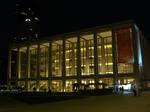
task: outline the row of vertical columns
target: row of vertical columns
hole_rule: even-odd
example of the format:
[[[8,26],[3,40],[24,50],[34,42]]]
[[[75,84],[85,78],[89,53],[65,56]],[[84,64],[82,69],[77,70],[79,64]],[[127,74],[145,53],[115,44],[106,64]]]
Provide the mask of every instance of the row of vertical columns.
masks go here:
[[[97,51],[98,47],[97,38],[97,34],[95,31],[94,36],[94,69],[95,79],[95,83],[98,83],[98,49]],[[116,42],[114,30],[112,32],[112,37],[113,59],[113,68],[114,78],[115,82],[113,83],[116,83],[117,77],[117,65]],[[78,77],[77,79],[80,85],[81,81],[81,48],[80,37],[78,34],[77,41],[77,77]],[[66,68],[65,47],[65,39],[63,39],[62,48],[62,60],[61,64],[62,68],[61,68],[62,70],[62,72],[63,90],[65,86]],[[48,62],[49,60],[48,69],[49,78],[48,83],[50,89],[51,78],[52,74],[52,44],[53,43],[49,42],[49,55]],[[40,44],[38,41],[37,48],[37,87],[39,87],[40,71]],[[27,46],[27,56],[28,58],[27,71],[28,79],[30,76],[30,59],[29,46]],[[19,47],[18,50],[18,79],[20,76],[20,56]],[[9,66],[9,76],[11,73],[11,52],[10,50],[9,57],[10,55],[9,59],[10,57]],[[88,49],[88,44],[86,44],[86,49]],[[60,54],[61,56],[61,51]],[[88,54],[87,57],[88,59]],[[74,61],[75,63],[75,60]]]

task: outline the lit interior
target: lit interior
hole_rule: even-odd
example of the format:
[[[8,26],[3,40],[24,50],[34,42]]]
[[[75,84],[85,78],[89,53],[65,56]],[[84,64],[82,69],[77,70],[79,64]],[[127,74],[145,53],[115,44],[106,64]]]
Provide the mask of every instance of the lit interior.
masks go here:
[[[96,38],[94,33],[89,33],[83,34],[79,36],[75,36],[62,40],[42,42],[38,44],[35,44],[11,49],[11,57],[10,64],[11,66],[9,79],[10,78],[18,79],[17,84],[25,90],[30,91],[49,91],[50,88],[52,92],[73,92],[75,87],[74,84],[78,83],[85,86],[79,86],[81,87],[77,89],[85,89],[86,85],[88,87],[86,89],[96,89],[95,83],[99,83],[99,89],[113,87],[114,81],[113,77],[114,73],[113,66],[114,66],[113,55],[113,51],[112,30],[106,31],[100,31],[96,32]],[[117,69],[119,74],[133,73],[133,63],[117,63]],[[124,78],[120,80],[120,84],[131,84],[133,80],[132,78]],[[97,80],[95,76],[99,78]],[[93,61],[96,60],[98,61]]]

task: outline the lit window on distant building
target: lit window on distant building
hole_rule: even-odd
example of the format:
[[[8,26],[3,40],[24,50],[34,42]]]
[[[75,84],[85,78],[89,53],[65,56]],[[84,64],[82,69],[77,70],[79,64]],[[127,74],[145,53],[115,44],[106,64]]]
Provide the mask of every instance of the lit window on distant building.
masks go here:
[[[24,20],[27,22],[31,21],[31,19],[27,18]]]

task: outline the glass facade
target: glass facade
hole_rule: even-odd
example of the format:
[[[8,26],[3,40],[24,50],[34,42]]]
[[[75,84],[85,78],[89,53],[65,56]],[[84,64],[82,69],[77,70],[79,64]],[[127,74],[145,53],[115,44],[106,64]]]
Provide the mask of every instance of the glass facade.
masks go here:
[[[27,86],[26,85],[25,81],[18,81],[18,86],[24,89],[26,89]]]
[[[81,75],[93,75],[94,73],[94,35],[92,34],[88,34],[90,35],[85,35],[81,36],[80,40],[81,50],[80,48],[81,52]]]
[[[98,73],[101,74],[105,75],[106,74],[113,74],[113,61],[112,46],[112,31],[108,31],[104,32],[101,32],[97,34],[98,51]]]
[[[118,78],[121,83],[126,81],[126,83],[131,83],[135,77],[134,76],[134,71],[133,38],[133,31],[131,27],[120,27],[113,30],[110,28],[106,30],[101,30],[99,29],[86,32],[81,32],[80,34],[76,34],[69,36],[67,35],[64,39],[65,35],[57,39],[49,40],[44,42],[40,42],[32,44],[28,44],[24,46],[19,47],[11,48],[10,52],[9,71],[9,79],[11,82],[16,81],[19,86],[26,89],[28,91],[48,91],[50,88],[52,92],[73,92],[75,87],[74,86],[77,82],[84,86],[82,89],[86,86],[86,89],[96,89],[96,82],[99,86],[99,89],[105,88],[109,88],[113,86],[116,77],[125,77],[122,74],[130,75],[130,79],[124,79]]]
[[[40,59],[39,57],[40,63],[40,77],[48,77],[48,66],[49,58],[48,60],[49,56],[49,43],[43,43],[45,44],[40,44]]]
[[[75,37],[73,38],[67,39],[65,45],[65,60],[66,68],[65,66],[66,70],[66,76],[76,76],[77,74],[77,37]]]
[[[52,80],[51,84],[51,88],[52,92],[63,92],[63,90],[62,81],[60,80]]]
[[[113,82],[114,82],[113,78],[101,78],[100,77],[99,82],[100,83],[99,88],[103,89],[101,88],[106,88],[113,87]]]
[[[44,80],[40,80],[42,81],[39,81],[39,91],[46,92],[48,91],[48,81]]]
[[[37,57],[37,52],[38,48],[37,47],[39,46],[35,45],[33,45],[29,47],[29,55],[30,59],[29,57],[30,64],[28,65],[30,66],[29,69],[30,67],[29,72],[30,70],[29,77],[32,78],[37,78],[37,70],[38,72],[37,67],[37,63],[38,65],[37,60],[38,60]]]
[[[73,92],[74,90],[74,84],[78,82],[77,81],[76,79],[72,79],[70,80],[66,80],[65,87],[65,92]]]
[[[84,88],[85,89],[95,89],[95,85],[93,84],[95,84],[95,80],[93,79],[92,79],[86,78],[88,79],[83,79],[82,78],[81,83],[85,85]]]
[[[61,40],[59,41],[52,42],[52,76],[57,77],[63,76],[62,75],[62,57],[63,51],[62,50],[63,46],[62,45],[62,41]]]
[[[134,78],[126,77],[122,78],[121,78],[117,81],[119,81],[119,84],[131,84],[134,80]]]
[[[38,90],[37,86],[37,82],[35,81],[28,81],[28,91],[37,91]]]

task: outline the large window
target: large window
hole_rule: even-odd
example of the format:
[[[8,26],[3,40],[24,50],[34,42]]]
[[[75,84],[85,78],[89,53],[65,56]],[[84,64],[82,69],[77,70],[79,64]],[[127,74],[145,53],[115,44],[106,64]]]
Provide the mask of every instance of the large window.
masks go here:
[[[62,48],[63,48],[61,39],[60,41],[56,41],[52,42],[52,76],[59,77],[57,76],[62,76],[62,57],[63,53]]]
[[[19,53],[20,57],[19,55],[20,59],[20,62],[19,60],[20,64],[18,65],[20,65],[19,69],[20,68],[19,72],[20,70],[20,74],[19,78],[27,78],[28,76],[27,70],[28,64],[28,58],[27,47],[22,47],[19,49]]]
[[[39,81],[39,91],[43,91],[44,92],[48,91],[48,81],[44,80],[43,81]]]
[[[77,81],[76,79],[72,79],[70,80],[66,80],[65,87],[65,92],[73,92],[75,88],[74,89],[74,84],[78,82]]]
[[[113,82],[114,84],[113,78],[100,78],[99,81],[99,89],[101,89],[113,87]]]
[[[29,52],[30,56],[30,78],[36,78],[37,76],[37,45],[33,45],[29,47],[29,51],[30,53]]]
[[[36,81],[28,81],[28,91],[37,91],[37,86]]]
[[[62,81],[60,80],[52,80],[51,85],[51,90],[54,92],[63,92],[62,83]]]
[[[117,60],[118,58],[117,62],[118,60],[118,73],[122,74],[129,73],[133,73],[133,58],[132,43],[132,32],[131,28],[120,28],[122,29],[118,29],[116,32],[117,48],[117,57],[118,55]]]
[[[71,38],[66,40],[65,51],[65,56],[66,60],[65,58],[66,64],[66,76],[73,76],[77,75],[77,38]]]
[[[43,43],[45,44],[41,44],[40,47],[40,77],[48,77],[48,64],[49,58],[48,60],[49,56],[49,43]]]
[[[22,88],[24,91],[27,87],[25,81],[18,81],[18,86]]]
[[[80,40],[81,48],[81,75],[93,75],[94,73],[94,41],[93,37],[94,38],[93,34],[89,34],[91,35],[85,35],[81,36]]]
[[[119,84],[121,85],[128,84],[132,84],[134,82],[134,78],[126,77],[122,77],[124,78],[120,78],[118,81]]]
[[[97,49],[98,53],[98,73],[101,74],[113,74],[113,65],[112,50],[112,32],[110,31],[104,31],[106,32],[101,32],[97,34],[97,46],[98,44],[97,48],[98,50]]]
[[[95,83],[94,79],[82,79],[81,82],[84,86],[84,88],[79,88],[82,89],[95,89]]]

